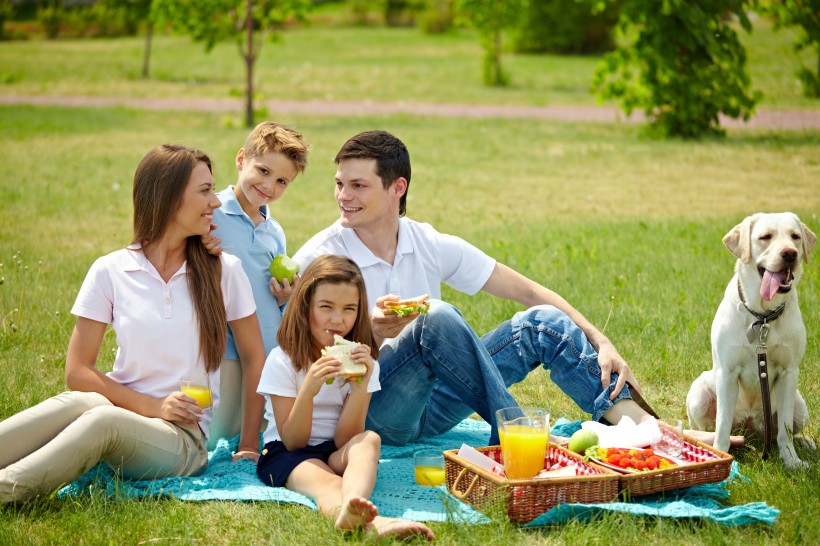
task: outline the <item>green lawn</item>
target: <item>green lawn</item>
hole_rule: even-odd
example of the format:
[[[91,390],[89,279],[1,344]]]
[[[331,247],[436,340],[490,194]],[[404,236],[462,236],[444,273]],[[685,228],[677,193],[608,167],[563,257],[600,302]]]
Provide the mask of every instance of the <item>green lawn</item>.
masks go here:
[[[548,105],[593,105],[597,103],[589,89],[598,58],[589,56],[523,55],[506,54],[503,61],[513,80],[509,88],[489,88],[480,83],[481,49],[473,32],[464,29],[441,35],[428,35],[415,28],[392,29],[381,27],[331,27],[317,25],[286,30],[282,44],[266,44],[257,63],[256,88],[260,98],[270,99]],[[244,94],[244,66],[233,43],[221,43],[209,54],[185,37],[156,36],[152,52],[151,79],[141,79],[143,42],[141,38],[7,42],[0,42],[0,94],[37,95],[78,95],[140,97],[195,97],[223,98]],[[753,34],[740,33],[747,46],[754,86],[766,93],[761,107],[796,108],[818,108],[820,101],[803,98],[794,73],[800,62],[792,47],[796,34],[790,30],[773,32],[765,21],[757,21]],[[807,51],[799,54],[806,66],[816,66],[816,59]]]
[[[819,133],[731,130],[725,140],[652,142],[639,138],[636,127],[611,124],[572,124],[533,120],[468,120],[403,116],[333,118],[291,116],[280,120],[298,127],[312,144],[310,166],[272,211],[287,232],[291,251],[336,217],[332,198],[333,156],[346,137],[365,129],[384,128],[406,141],[415,164],[407,215],[468,239],[490,254],[559,292],[609,335],[634,368],[651,403],[663,414],[685,417],[684,400],[690,382],[709,365],[709,326],[735,260],[719,241],[743,216],[759,210],[792,210],[820,234]],[[131,227],[131,177],[138,161],[150,147],[170,140],[204,148],[214,160],[219,187],[233,182],[232,160],[247,131],[225,125],[220,114],[138,112],[134,110],[0,107],[0,202],[4,203],[0,220],[0,370],[0,420],[66,388],[62,377],[66,344],[74,321],[68,312],[92,259],[129,243]],[[265,503],[186,503],[163,499],[138,502],[94,496],[75,500],[44,499],[23,508],[0,508],[0,544],[180,542],[326,544],[350,542],[334,534],[328,521],[306,508]],[[782,511],[777,524],[729,528],[706,522],[607,514],[590,522],[524,531],[499,521],[485,526],[432,525],[443,544],[639,544],[649,536],[655,544],[807,544],[820,534],[820,522],[811,516],[820,484],[820,455],[800,448],[799,453],[813,468],[796,474],[786,471],[776,454],[768,463],[759,460],[760,441],[751,441],[752,448],[734,452],[750,482],[730,485],[729,505],[763,500]],[[820,411],[820,268],[812,255],[799,289],[809,340],[799,386],[812,412]],[[444,296],[458,305],[479,333],[485,331],[517,310],[517,305],[481,296],[470,298],[447,290]],[[555,403],[558,416],[585,418],[540,371],[512,389],[522,403]],[[110,366],[114,339],[108,335],[99,361],[102,370]],[[820,440],[817,420],[813,419],[807,435]]]

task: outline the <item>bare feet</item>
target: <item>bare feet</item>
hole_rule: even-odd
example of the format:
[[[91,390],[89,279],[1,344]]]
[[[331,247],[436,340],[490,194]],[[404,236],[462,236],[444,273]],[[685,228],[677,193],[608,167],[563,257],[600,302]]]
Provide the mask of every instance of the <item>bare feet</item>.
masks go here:
[[[338,517],[335,523],[335,528],[339,530],[353,530],[359,528],[369,528],[371,523],[378,516],[378,509],[372,502],[367,499],[362,497],[355,496],[348,499],[342,506]]]
[[[714,445],[715,437],[715,432],[692,430],[685,430],[684,433],[689,436],[707,445]],[[743,436],[730,436],[730,448],[734,448],[743,446],[745,440]]]
[[[405,538],[414,535],[422,535],[429,541],[435,540],[435,535],[427,526],[419,522],[415,522],[399,519],[378,516],[374,519],[372,530],[378,538],[382,538],[390,536],[401,538]]]

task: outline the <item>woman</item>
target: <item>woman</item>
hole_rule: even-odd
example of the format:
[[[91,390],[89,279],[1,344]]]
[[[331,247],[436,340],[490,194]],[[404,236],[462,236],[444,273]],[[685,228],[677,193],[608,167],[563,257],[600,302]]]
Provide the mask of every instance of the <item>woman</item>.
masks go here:
[[[250,286],[237,258],[209,255],[199,238],[209,232],[214,209],[219,208],[209,158],[201,152],[177,145],[163,145],[145,155],[134,176],[134,237],[131,246],[97,259],[86,277],[72,311],[77,317],[66,356],[66,380],[70,390],[0,422],[0,504],[24,501],[67,484],[103,460],[127,479],[145,479],[199,474],[207,465],[208,415],[193,398],[179,391],[181,377],[192,372],[208,372],[213,393],[219,393],[218,368],[226,343],[225,321],[230,324],[243,362],[251,395],[246,402],[240,446],[235,459],[242,457],[257,461],[263,398],[254,393],[265,357]],[[115,330],[118,349],[112,372],[104,374],[95,368],[107,323]]]

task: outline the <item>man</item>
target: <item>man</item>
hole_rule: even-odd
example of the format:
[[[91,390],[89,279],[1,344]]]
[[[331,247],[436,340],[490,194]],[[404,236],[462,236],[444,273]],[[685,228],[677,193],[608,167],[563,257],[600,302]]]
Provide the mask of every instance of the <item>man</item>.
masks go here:
[[[349,139],[336,156],[337,169],[335,196],[342,216],[334,224],[314,236],[293,256],[303,269],[319,254],[340,254],[352,258],[363,271],[369,299],[373,330],[383,341],[379,359],[382,390],[372,396],[366,427],[379,433],[386,444],[401,445],[447,431],[475,411],[492,426],[490,445],[498,444],[495,410],[518,405],[506,389],[543,363],[554,382],[594,419],[617,423],[624,414],[638,421],[649,415],[631,396],[641,390],[632,371],[611,342],[561,296],[498,262],[458,237],[439,233],[430,225],[416,222],[404,216],[411,175],[409,153],[401,140],[384,131],[367,131]],[[441,282],[471,295],[481,290],[498,297],[516,301],[528,308],[479,338],[454,307],[440,300]],[[385,313],[384,302],[426,293],[433,297],[428,314],[401,317]]]

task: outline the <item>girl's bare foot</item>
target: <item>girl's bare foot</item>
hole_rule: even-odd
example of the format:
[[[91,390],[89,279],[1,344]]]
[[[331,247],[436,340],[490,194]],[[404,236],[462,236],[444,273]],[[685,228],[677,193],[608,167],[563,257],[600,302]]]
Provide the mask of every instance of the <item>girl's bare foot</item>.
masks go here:
[[[380,538],[391,536],[399,538],[404,538],[413,535],[422,535],[429,541],[435,540],[435,535],[427,526],[419,522],[415,522],[406,520],[378,516],[373,521],[372,531]]]
[[[714,445],[715,436],[714,432],[694,430],[685,430],[684,433],[707,445]],[[730,448],[734,448],[743,446],[745,440],[743,436],[730,436]]]
[[[371,523],[378,516],[378,509],[372,502],[367,499],[362,497],[355,496],[348,499],[342,506],[338,517],[335,523],[335,528],[341,530],[350,530],[367,527],[371,527]]]

